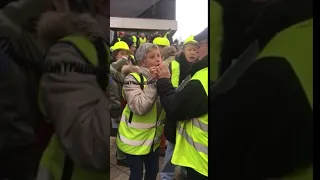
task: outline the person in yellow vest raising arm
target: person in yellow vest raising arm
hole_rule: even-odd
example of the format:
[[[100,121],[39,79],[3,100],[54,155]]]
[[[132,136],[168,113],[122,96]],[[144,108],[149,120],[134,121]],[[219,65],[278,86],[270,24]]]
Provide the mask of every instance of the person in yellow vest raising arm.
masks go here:
[[[129,47],[125,42],[121,41],[119,41],[112,46],[112,61],[113,61],[110,66],[110,71],[111,79],[112,83],[110,83],[110,96],[112,103],[110,114],[112,123],[115,124],[119,124],[122,112],[122,109],[121,104],[123,99],[121,90],[124,82],[124,78],[121,72],[122,69],[124,65],[130,63],[129,59],[128,58],[130,52]],[[123,166],[127,166],[126,160],[126,156],[122,151],[117,148],[116,156],[117,160],[117,165]]]
[[[160,37],[158,37],[153,40],[153,44],[155,44],[159,47],[161,54],[164,47],[169,47],[170,45],[170,41],[166,38]]]
[[[117,141],[117,145],[120,150],[126,153],[127,157],[127,163],[130,169],[130,180],[142,180],[143,178],[144,166],[146,171],[144,180],[156,180],[159,167],[159,154],[160,138],[162,134],[163,126],[162,121],[165,117],[160,104],[156,87],[156,80],[154,74],[150,73],[149,68],[154,69],[162,63],[160,51],[156,44],[144,43],[137,49],[136,55],[136,59],[139,66],[128,65],[123,67],[122,73],[126,75],[123,88],[123,95],[127,102],[127,104],[123,111],[118,130]]]
[[[162,105],[166,113],[167,119],[177,122],[175,145],[171,162],[175,165],[186,167],[188,179],[200,180],[204,180],[208,179],[208,82],[209,84],[208,75],[208,57],[205,51],[208,47],[203,47],[204,44],[199,47],[198,51],[204,53],[198,55],[201,55],[202,59],[193,65],[190,71],[191,80],[182,82],[176,90],[172,84],[170,78],[170,73],[167,67],[164,65],[159,66],[156,71],[151,71],[158,76],[157,87]],[[196,36],[198,42],[203,41],[207,41],[208,35],[207,27],[203,32]]]
[[[132,38],[133,37],[125,36],[121,39],[121,40],[125,42],[126,42],[129,47],[130,51],[128,52],[130,52],[129,55],[129,61],[130,59],[131,64],[135,65],[138,63],[136,63],[134,55],[136,50],[136,46]]]

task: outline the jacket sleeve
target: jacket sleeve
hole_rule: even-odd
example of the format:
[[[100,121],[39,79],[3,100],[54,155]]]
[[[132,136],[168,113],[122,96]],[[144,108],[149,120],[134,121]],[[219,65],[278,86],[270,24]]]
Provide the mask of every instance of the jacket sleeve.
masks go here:
[[[102,91],[96,80],[96,76],[72,72],[67,72],[63,74],[53,73],[47,73],[43,75],[41,86],[43,93],[43,100],[46,113],[48,117],[53,123],[56,135],[61,143],[62,148],[71,159],[76,163],[85,167],[103,170],[109,169],[109,143],[110,113],[110,102],[108,93]],[[78,63],[84,64],[85,61],[81,59],[81,57],[70,45],[64,44],[57,44],[50,49],[45,60],[48,64],[60,62],[66,60]]]
[[[179,121],[184,120],[189,120],[192,118],[199,117],[207,113],[208,113],[208,97],[202,86],[201,82],[197,80],[192,80],[188,82],[184,88],[180,91],[176,91],[172,85],[170,79],[166,78],[158,80],[157,84],[157,88],[160,98],[161,104],[166,112],[167,118]]]
[[[110,67],[111,73],[115,73],[120,72],[121,74],[121,69],[128,61],[127,59],[123,58],[119,60],[112,63],[111,63]]]
[[[110,88],[111,107],[110,114],[111,118],[118,118],[120,117],[122,112],[121,109],[121,92],[119,92],[120,88],[119,88],[117,83],[115,81],[111,81]]]
[[[127,101],[127,103],[129,107],[132,112],[139,115],[143,115],[149,112],[156,101],[158,95],[156,90],[156,86],[154,82],[145,86],[143,90],[140,87],[140,85],[135,78],[131,75],[127,75],[124,81],[124,85],[123,88],[125,97]]]

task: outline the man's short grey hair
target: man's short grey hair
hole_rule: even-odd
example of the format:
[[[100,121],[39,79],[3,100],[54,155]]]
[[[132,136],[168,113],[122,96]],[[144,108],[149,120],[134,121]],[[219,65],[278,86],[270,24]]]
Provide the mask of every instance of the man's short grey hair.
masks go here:
[[[154,48],[158,48],[158,46],[154,44],[150,43],[145,43],[141,45],[140,45],[138,49],[136,50],[135,54],[135,58],[138,63],[138,64],[143,60],[144,60],[146,55],[149,50]]]

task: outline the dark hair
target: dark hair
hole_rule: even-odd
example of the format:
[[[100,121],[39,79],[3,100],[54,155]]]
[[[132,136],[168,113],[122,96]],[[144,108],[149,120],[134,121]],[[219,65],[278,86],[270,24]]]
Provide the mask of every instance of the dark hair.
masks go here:
[[[12,2],[15,2],[19,0],[1,0],[0,3],[0,7],[1,9],[5,7],[7,5]]]

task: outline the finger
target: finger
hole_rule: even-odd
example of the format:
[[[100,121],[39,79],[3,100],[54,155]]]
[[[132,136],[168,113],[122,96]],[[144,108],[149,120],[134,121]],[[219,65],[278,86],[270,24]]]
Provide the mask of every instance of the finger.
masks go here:
[[[158,68],[154,67],[151,67],[148,69],[152,70],[156,70]]]

